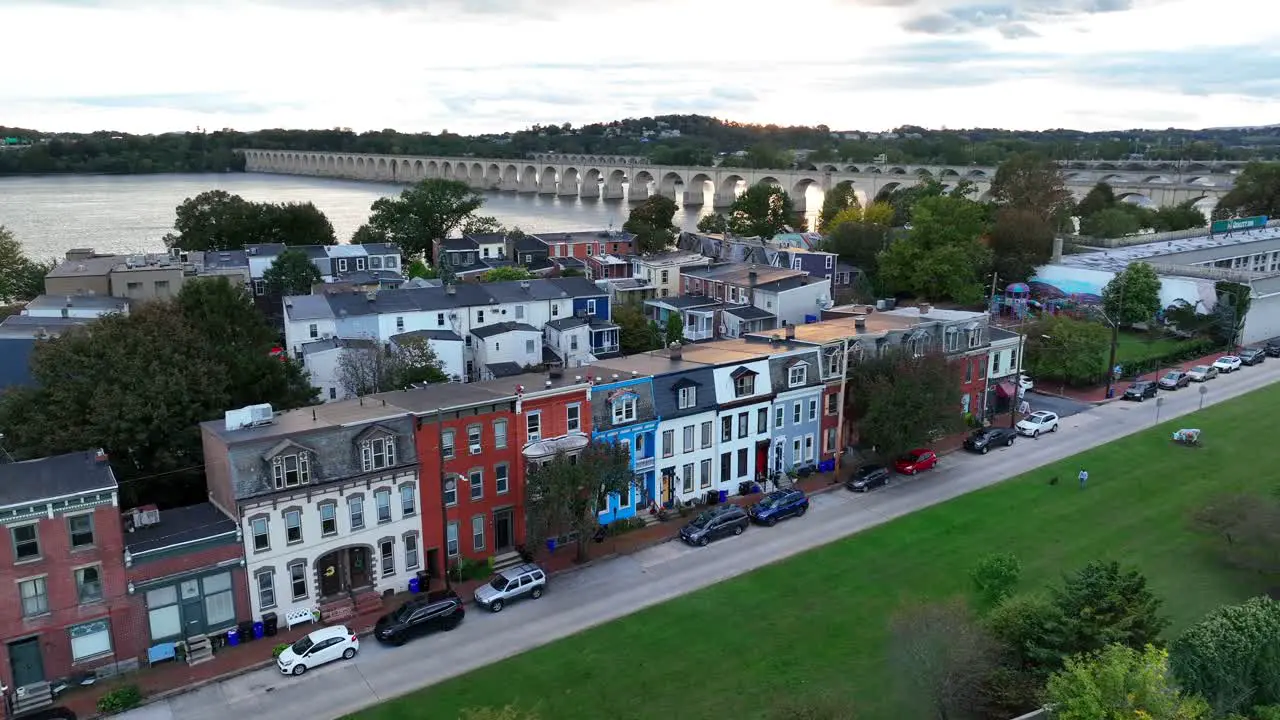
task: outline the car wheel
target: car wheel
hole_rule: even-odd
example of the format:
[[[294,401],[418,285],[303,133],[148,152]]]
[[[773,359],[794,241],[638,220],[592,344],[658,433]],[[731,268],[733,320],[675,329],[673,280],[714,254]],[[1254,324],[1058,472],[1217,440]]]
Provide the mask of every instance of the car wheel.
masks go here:
[[[800,506],[796,513],[796,517],[800,517],[802,516],[807,512],[808,506],[804,505],[805,506]]]
[[[355,648],[347,648],[343,654],[343,658],[349,660],[355,657],[357,652]]]
[[[743,534],[744,529],[743,525],[736,525],[732,533],[736,536]]]
[[[1012,447],[1014,443],[1014,436],[1013,438],[1012,436],[1007,439],[1006,444],[1005,442],[1006,447]]]
[[[709,538],[706,536],[702,536],[697,542],[698,547],[706,547],[709,543]]]
[[[1138,398],[1138,402],[1144,402],[1145,398],[1145,395],[1140,395]]]
[[[909,474],[913,476],[917,474],[918,473],[917,469],[913,467],[910,471],[910,473]]]
[[[980,450],[980,454],[984,454],[984,455],[988,453],[989,449],[986,445]]]
[[[777,519],[774,517],[770,517],[766,522],[767,527],[774,527],[777,523]]]
[[[543,594],[543,587],[539,586],[533,589],[530,594],[533,599],[539,599]]]
[[[495,613],[501,612],[504,606],[503,600],[494,600],[490,605],[490,612]]]
[[[305,673],[307,669],[305,665],[300,664],[295,666],[292,670],[292,675],[299,676]]]
[[[1056,423],[1050,428],[1050,432],[1057,432],[1058,428],[1058,424]]]
[[[454,630],[461,624],[461,620],[452,620],[443,627],[444,631],[448,632]]]
[[[1033,431],[1032,435],[1033,439],[1039,438],[1038,437],[1040,433],[1040,432],[1038,429]]]
[[[392,638],[391,643],[394,646],[399,647],[405,645],[405,637],[398,635]]]

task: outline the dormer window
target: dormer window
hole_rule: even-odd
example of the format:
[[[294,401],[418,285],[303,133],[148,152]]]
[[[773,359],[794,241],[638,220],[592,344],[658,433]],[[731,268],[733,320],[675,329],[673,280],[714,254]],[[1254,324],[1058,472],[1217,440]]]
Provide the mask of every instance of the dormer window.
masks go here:
[[[361,457],[363,470],[367,472],[390,467],[396,464],[396,454],[394,437],[379,437],[366,440],[361,443]]]
[[[735,397],[740,398],[755,394],[755,380],[757,373],[744,367],[738,369],[732,373],[731,377],[734,383]]]
[[[696,387],[690,386],[678,389],[678,409],[687,409],[693,407],[696,403]]]
[[[799,362],[788,369],[788,377],[789,387],[795,387],[804,385],[807,379],[807,363]]]
[[[308,454],[304,451],[293,454],[276,456],[272,461],[272,469],[275,488],[280,489],[295,487],[309,483],[310,475]]]
[[[628,393],[620,396],[613,401],[612,406],[612,416],[614,424],[619,424],[636,421],[637,415],[637,398],[635,394]]]
[[[973,323],[968,326],[969,348],[975,348],[980,347],[982,343],[982,339],[981,326],[976,323]]]

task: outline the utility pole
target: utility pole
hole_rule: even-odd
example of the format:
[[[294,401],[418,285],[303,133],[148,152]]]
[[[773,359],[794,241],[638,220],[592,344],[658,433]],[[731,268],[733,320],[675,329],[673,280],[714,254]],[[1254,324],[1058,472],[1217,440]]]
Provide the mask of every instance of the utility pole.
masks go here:
[[[1016,427],[1017,421],[1017,410],[1022,400],[1022,394],[1023,392],[1021,383],[1024,353],[1025,355],[1026,335],[1023,333],[1019,333],[1019,342],[1016,367],[1014,396],[1011,401],[1010,414],[1010,428]]]
[[[1115,370],[1118,345],[1118,321],[1123,315],[1123,304],[1125,285],[1123,282],[1120,287],[1119,304],[1116,318],[1110,318],[1103,312],[1103,316],[1111,326],[1112,333],[1109,363],[1106,369],[1107,375],[1107,381],[1105,398],[1112,399],[1114,391]]]

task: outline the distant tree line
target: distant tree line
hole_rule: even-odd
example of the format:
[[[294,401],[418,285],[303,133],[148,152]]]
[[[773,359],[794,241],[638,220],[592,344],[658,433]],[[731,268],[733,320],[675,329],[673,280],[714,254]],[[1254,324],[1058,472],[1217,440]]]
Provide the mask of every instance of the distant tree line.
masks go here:
[[[487,157],[517,159],[540,153],[645,155],[658,164],[709,165],[718,160],[740,167],[785,168],[833,162],[868,163],[883,155],[890,164],[997,165],[1019,154],[1033,152],[1054,160],[1123,160],[1135,155],[1164,161],[1263,160],[1280,157],[1280,129],[1161,130],[1089,133],[1067,130],[1037,132],[991,129],[934,131],[906,125],[886,135],[835,131],[822,124],[815,127],[742,124],[699,115],[665,115],[583,125],[537,125],[515,132],[469,136],[443,131],[436,133],[404,133],[389,129],[357,133],[349,129],[188,132],[137,136],[108,131],[85,134],[52,134],[29,129],[0,127],[0,135],[33,143],[28,149],[0,152],[0,174],[222,172],[244,170],[244,159],[231,152],[238,146],[280,150]]]

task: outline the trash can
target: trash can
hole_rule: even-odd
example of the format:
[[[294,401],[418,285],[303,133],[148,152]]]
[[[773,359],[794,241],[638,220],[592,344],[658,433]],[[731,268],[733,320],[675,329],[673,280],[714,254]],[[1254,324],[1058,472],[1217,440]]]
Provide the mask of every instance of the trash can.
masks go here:
[[[1106,394],[1106,399],[1110,399],[1114,398],[1115,391],[1113,387],[1108,387]]]
[[[240,641],[244,642],[248,642],[255,639],[254,628],[254,621],[244,621],[239,623],[237,629]]]
[[[273,612],[263,613],[262,620],[264,627],[264,634],[268,637],[274,637],[278,632],[278,617],[276,613]]]
[[[239,634],[237,629],[232,629],[227,631],[226,637],[227,639],[227,644],[230,646],[237,646],[239,643]]]
[[[263,622],[255,622],[253,626],[253,639],[260,639],[264,637],[265,631],[265,627]]]
[[[706,503],[710,505],[717,503],[719,495],[717,491],[709,490],[706,495]]]
[[[419,579],[416,577],[414,577],[409,579],[408,586],[408,591],[413,594],[416,594],[420,592],[421,587]]]
[[[720,490],[718,494],[718,503],[726,503],[728,498],[728,492],[725,490]]]
[[[554,552],[556,545],[556,539],[552,538],[546,539],[546,546],[549,552]]]

